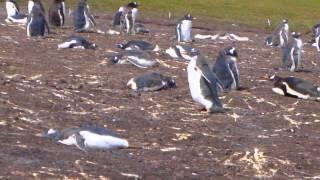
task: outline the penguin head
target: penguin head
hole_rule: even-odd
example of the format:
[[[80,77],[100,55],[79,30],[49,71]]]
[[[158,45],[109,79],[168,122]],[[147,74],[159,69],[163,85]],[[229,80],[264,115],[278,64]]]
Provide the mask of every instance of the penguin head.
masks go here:
[[[193,16],[189,13],[185,15],[183,19],[184,20],[188,20],[192,21],[193,20]]]
[[[276,81],[281,77],[276,76],[278,75],[272,74],[265,74],[267,75],[263,76],[263,80],[264,79],[272,81]]]
[[[49,129],[43,136],[53,140],[56,141],[60,140],[62,136],[61,132],[58,131],[53,129]]]
[[[176,83],[174,79],[171,78],[167,78],[166,80],[166,84],[167,88],[172,88],[176,87]]]
[[[119,63],[120,60],[122,56],[121,54],[117,54],[115,55],[111,55],[113,56],[109,57],[109,62],[113,64],[115,64]]]
[[[127,4],[127,7],[130,8],[138,8],[139,4],[138,3],[134,1],[135,2],[131,2]]]
[[[94,43],[90,43],[88,47],[86,48],[91,49],[96,49],[97,47],[98,46]]]
[[[283,24],[287,24],[288,23],[288,19],[283,19],[282,22]]]
[[[194,48],[192,48],[190,52],[190,57],[194,57],[200,55],[200,51],[198,49]]]
[[[121,49],[125,49],[125,44],[117,44],[116,46]]]
[[[230,46],[226,48],[225,47],[225,51],[224,49],[226,55],[234,57],[238,57],[238,54],[235,48]]]
[[[272,36],[268,36],[265,40],[265,45],[268,46],[272,46]]]
[[[300,38],[301,34],[300,32],[293,32],[291,33],[292,37],[298,39],[296,38]]]

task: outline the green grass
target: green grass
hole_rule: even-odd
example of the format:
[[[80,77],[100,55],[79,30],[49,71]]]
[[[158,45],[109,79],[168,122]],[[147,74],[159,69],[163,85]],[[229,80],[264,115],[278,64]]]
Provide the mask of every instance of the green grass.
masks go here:
[[[137,0],[141,5],[141,16],[145,16],[149,15],[160,17],[168,17],[168,12],[170,11],[174,17],[178,17],[187,12],[191,13],[201,21],[218,21],[243,24],[251,26],[264,28],[266,24],[266,20],[269,18],[272,22],[272,26],[276,26],[283,18],[288,18],[292,29],[303,31],[308,29],[320,21],[320,14],[318,9],[320,4],[319,0]],[[90,6],[94,9],[109,11],[113,12],[117,10],[119,6],[127,3],[131,0],[88,0]],[[72,3],[77,2],[77,0],[66,0]]]

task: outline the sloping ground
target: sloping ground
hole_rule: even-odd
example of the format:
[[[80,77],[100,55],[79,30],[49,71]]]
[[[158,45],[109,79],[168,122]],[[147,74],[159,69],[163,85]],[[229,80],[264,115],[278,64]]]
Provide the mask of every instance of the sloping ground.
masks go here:
[[[238,48],[240,56],[239,65],[241,76],[241,85],[249,89],[224,94],[223,99],[224,105],[230,109],[227,113],[210,115],[199,111],[199,107],[191,99],[187,83],[186,62],[172,60],[164,55],[160,55],[161,65],[147,71],[159,71],[176,79],[178,88],[136,96],[124,86],[130,78],[145,71],[129,65],[110,65],[105,58],[111,54],[109,50],[116,51],[115,44],[134,38],[143,39],[157,43],[164,49],[173,44],[174,27],[170,26],[151,24],[146,25],[152,29],[151,35],[141,36],[106,36],[94,34],[82,34],[100,47],[96,50],[57,50],[57,43],[72,33],[72,28],[54,29],[55,34],[43,39],[27,39],[24,28],[1,25],[0,82],[0,137],[1,141],[0,152],[0,178],[76,178],[127,179],[140,177],[144,179],[247,179],[255,178],[294,179],[304,178],[315,179],[320,177],[319,137],[320,121],[319,102],[308,101],[278,96],[271,92],[271,82],[263,81],[261,77],[267,73],[274,73],[281,61],[278,49],[264,48],[263,41],[266,35],[258,31],[230,25],[216,25],[211,22],[205,26],[210,27],[213,31],[195,29],[193,33],[210,34],[229,32],[248,37],[253,41],[240,43],[228,41],[196,41],[193,45],[200,48],[213,63],[219,50],[232,43]],[[83,124],[95,124],[107,127],[115,131],[122,137],[127,138],[132,146],[143,148],[113,151],[84,153],[76,148],[54,143],[40,136],[51,127],[59,129]],[[304,67],[312,72],[291,73],[287,72],[277,72],[284,76],[293,75],[320,84],[319,55],[306,44],[303,59]],[[110,20],[107,16],[100,16],[97,21],[104,29]],[[158,24],[162,24],[165,20],[157,20]],[[4,38],[9,35],[14,41]],[[1,12],[1,20],[5,17]]]

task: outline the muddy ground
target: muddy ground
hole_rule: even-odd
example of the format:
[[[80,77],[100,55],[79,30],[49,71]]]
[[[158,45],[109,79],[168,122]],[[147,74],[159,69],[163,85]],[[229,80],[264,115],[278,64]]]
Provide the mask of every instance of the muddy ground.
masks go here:
[[[234,42],[227,40],[210,41],[198,40],[193,43],[213,63],[219,51],[227,45],[235,45],[240,52],[239,65],[242,86],[248,90],[225,93],[222,98],[225,106],[230,110],[226,113],[209,115],[201,111],[191,98],[188,87],[186,70],[187,62],[173,60],[163,55],[158,56],[161,63],[156,68],[140,69],[130,65],[111,65],[107,63],[106,57],[118,50],[114,45],[129,39],[143,39],[159,44],[163,50],[174,43],[174,27],[169,25],[175,20],[151,20],[142,14],[141,18],[152,31],[150,35],[122,36],[107,36],[95,34],[81,34],[98,45],[98,50],[57,50],[57,44],[73,33],[71,28],[53,29],[54,34],[42,39],[27,38],[24,28],[2,24],[0,28],[0,73],[0,136],[1,140],[0,153],[0,178],[19,179],[25,178],[136,179],[263,179],[320,179],[320,111],[319,102],[310,101],[278,96],[270,91],[273,84],[260,78],[267,73],[277,73],[284,76],[296,76],[320,84],[320,55],[308,45],[304,46],[303,63],[308,72],[293,73],[275,70],[280,64],[279,49],[264,47],[263,41],[266,34],[264,30],[258,30],[240,26],[211,22],[194,25],[206,29],[194,29],[194,34],[214,34],[227,32],[251,38],[249,42]],[[58,129],[80,126],[84,124],[94,124],[112,129],[122,137],[129,139],[130,145],[142,148],[85,153],[75,147],[69,147],[49,141],[41,136],[49,127]],[[148,93],[137,96],[126,88],[127,81],[134,76],[147,71],[157,71],[175,78],[178,88]],[[97,20],[100,29],[107,29],[111,15],[100,14]],[[1,8],[1,21],[4,22],[5,14]],[[303,36],[305,42],[309,40],[309,36]]]

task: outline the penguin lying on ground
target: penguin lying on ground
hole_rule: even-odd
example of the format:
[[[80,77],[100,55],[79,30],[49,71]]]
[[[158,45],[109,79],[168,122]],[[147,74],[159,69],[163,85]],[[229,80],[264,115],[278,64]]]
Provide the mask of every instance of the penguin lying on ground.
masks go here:
[[[104,128],[92,126],[93,127],[74,128],[70,128],[62,130],[63,131],[58,131],[51,129],[45,134],[45,137],[47,137],[53,140],[62,144],[69,145],[74,145],[81,150],[85,151],[92,150],[102,150],[115,149],[128,148],[129,144],[127,140],[116,137],[110,130]]]
[[[186,14],[183,18],[178,21],[176,28],[176,37],[178,42],[191,42],[192,40],[192,22],[193,18],[191,14]]]
[[[135,91],[155,91],[169,88],[176,87],[176,84],[174,80],[170,77],[164,76],[161,74],[157,72],[148,72],[141,75],[131,79],[128,81],[127,86]]]
[[[78,6],[77,7],[73,13],[73,19],[74,29],[75,31],[80,33],[83,32],[93,32],[92,28],[96,26],[96,23],[94,18],[91,14],[89,9],[89,5],[87,4],[87,0],[79,0]]]
[[[27,20],[27,15],[20,13],[20,10],[18,5],[16,1],[17,0],[6,0],[6,7],[7,17],[5,21],[8,23],[13,23],[26,24]]]
[[[303,47],[303,43],[301,39],[300,40],[301,33],[297,33],[293,32],[290,38],[288,45],[282,49],[282,68],[284,68],[286,70],[290,70],[291,72],[300,71],[302,70],[301,58]]]
[[[65,7],[64,0],[52,0],[52,4],[50,5],[49,12],[49,21],[50,25],[54,26],[59,27],[63,26],[65,23]]]
[[[173,46],[169,48],[165,51],[170,57],[177,59],[182,59],[190,61],[192,57],[190,56],[192,52],[198,52],[199,54],[199,50],[192,47],[188,45],[187,45],[180,44]]]
[[[50,32],[50,30],[44,14],[41,8],[38,4],[34,4],[34,5],[30,14],[29,14],[26,27],[27,31],[27,36],[31,37],[32,36],[43,36],[47,33],[48,35]]]
[[[219,81],[215,74],[211,71],[209,66],[205,58],[201,55],[196,52],[195,53],[188,65],[187,69],[188,75],[188,79],[189,87],[193,100],[195,101],[202,106],[210,113],[215,113],[224,112],[223,106],[218,96],[218,87]]]
[[[141,40],[131,40],[126,43],[120,44],[117,45],[118,48],[128,50],[134,50],[132,49],[147,51],[159,51],[160,49],[158,45],[154,44]]]
[[[285,77],[283,78],[275,75],[269,76],[265,76],[265,77],[274,82],[274,86],[272,89],[273,92],[280,95],[298,98],[304,99],[315,100],[320,101],[320,86],[316,86],[309,82],[295,77]]]
[[[220,81],[222,89],[227,90],[235,90],[239,89],[240,85],[240,76],[237,64],[237,60],[238,54],[235,48],[233,47],[228,47],[221,51],[220,51],[216,61],[212,69],[212,70],[216,75]]]
[[[72,48],[90,49],[95,49],[97,47],[96,44],[88,42],[85,38],[78,36],[71,36],[69,37],[62,43],[58,45],[58,47],[59,49]]]
[[[116,55],[111,56],[111,58],[109,59],[111,63],[116,64],[132,64],[140,68],[147,68],[155,66],[157,63],[157,62],[148,52],[137,50],[127,50],[129,51],[125,51]]]
[[[288,21],[289,20],[285,19],[283,20],[282,20],[281,24],[277,26],[277,27],[270,36],[266,38],[265,43],[266,46],[281,47],[286,47],[289,39],[289,28]]]

